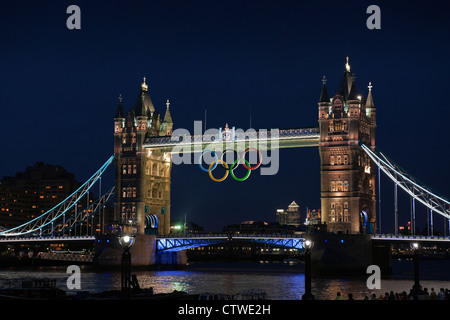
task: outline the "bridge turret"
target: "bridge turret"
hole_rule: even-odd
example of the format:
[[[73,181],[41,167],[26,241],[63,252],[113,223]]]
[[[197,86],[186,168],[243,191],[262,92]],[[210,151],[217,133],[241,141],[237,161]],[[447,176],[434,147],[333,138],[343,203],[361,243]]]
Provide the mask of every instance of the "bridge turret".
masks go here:
[[[371,163],[359,146],[359,140],[366,144],[375,143],[375,126],[372,118],[373,112],[371,92],[367,104],[362,96],[357,93],[355,75],[350,73],[350,65],[347,57],[344,74],[336,93],[328,104],[322,96],[319,102],[319,124],[320,136],[319,149],[321,161],[321,214],[322,222],[327,222],[328,230],[335,233],[375,233],[375,171]],[[370,116],[366,115],[365,106],[369,107]],[[326,109],[331,106],[331,113]],[[325,83],[323,83],[322,92],[324,89]]]
[[[370,135],[371,139],[370,142],[370,146],[374,151],[374,149],[376,145],[376,114],[376,108],[373,100],[372,93],[372,85],[370,81],[368,87],[369,90],[365,105],[366,113],[367,116],[370,122],[370,131],[371,129]]]
[[[160,126],[160,136],[167,136],[172,134],[173,127],[173,123],[171,115],[169,108],[170,104],[169,100],[167,98],[166,105],[166,112],[163,121]]]
[[[322,88],[318,104],[319,106],[319,119],[324,119],[328,118],[329,113],[330,101],[327,90],[326,86],[326,82],[327,80],[325,76],[323,76],[322,81]]]
[[[170,179],[171,163],[170,154],[158,151],[148,151],[144,148],[145,140],[150,137],[156,137],[160,135],[159,114],[156,110],[150,97],[147,83],[144,77],[138,97],[133,107],[124,115],[120,100],[120,109],[117,113],[121,118],[115,118],[115,156],[116,176],[115,221],[122,223],[132,221],[138,225],[139,234],[147,233],[145,226],[145,216],[151,215],[157,219],[158,234],[168,234],[170,230]],[[167,104],[166,119],[172,121]],[[164,133],[164,136],[170,127],[166,127]],[[151,230],[152,235],[156,230]],[[170,131],[173,124],[171,122]]]

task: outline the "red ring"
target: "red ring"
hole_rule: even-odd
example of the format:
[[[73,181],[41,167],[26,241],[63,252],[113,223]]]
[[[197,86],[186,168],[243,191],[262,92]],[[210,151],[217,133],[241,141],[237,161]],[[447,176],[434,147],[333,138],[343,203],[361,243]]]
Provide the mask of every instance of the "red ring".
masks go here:
[[[259,161],[255,166],[251,167],[246,167],[248,166],[244,163],[246,162],[242,162],[243,166],[248,170],[252,170],[256,169],[261,165],[262,161],[262,156],[259,150],[255,148],[247,148],[243,153],[241,157],[241,159],[245,159],[245,154],[250,150],[254,150],[258,152],[259,157]]]

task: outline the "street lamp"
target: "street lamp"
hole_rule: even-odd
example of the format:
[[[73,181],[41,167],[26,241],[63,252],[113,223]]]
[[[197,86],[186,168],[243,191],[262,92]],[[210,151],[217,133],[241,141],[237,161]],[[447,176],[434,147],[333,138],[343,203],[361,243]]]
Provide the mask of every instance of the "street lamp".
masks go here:
[[[131,256],[130,249],[135,241],[135,236],[131,234],[123,234],[119,236],[119,243],[123,249],[122,260],[121,283],[121,289],[123,298],[129,298],[130,291],[131,277]]]
[[[414,254],[414,280],[413,291],[416,295],[419,294],[420,289],[419,278],[419,247],[420,249],[419,243],[415,242],[416,243],[411,243],[411,249],[413,250]]]
[[[304,244],[305,252],[305,292],[303,296],[302,295],[302,300],[314,300],[314,297],[311,292],[311,249],[313,246],[313,242],[309,240],[306,240]]]

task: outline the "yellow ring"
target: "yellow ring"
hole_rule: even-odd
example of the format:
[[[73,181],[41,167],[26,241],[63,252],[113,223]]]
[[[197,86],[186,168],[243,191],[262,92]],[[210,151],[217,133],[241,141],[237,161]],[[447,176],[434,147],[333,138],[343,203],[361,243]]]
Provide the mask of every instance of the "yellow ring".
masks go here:
[[[217,161],[217,164],[222,163],[225,167],[226,168],[225,172],[226,172],[224,176],[222,178],[218,179],[214,178],[212,174],[211,169],[216,161],[215,159],[209,166],[208,171],[210,177],[213,181],[220,182],[224,181],[227,177],[229,173],[228,166],[223,160],[219,159]]]

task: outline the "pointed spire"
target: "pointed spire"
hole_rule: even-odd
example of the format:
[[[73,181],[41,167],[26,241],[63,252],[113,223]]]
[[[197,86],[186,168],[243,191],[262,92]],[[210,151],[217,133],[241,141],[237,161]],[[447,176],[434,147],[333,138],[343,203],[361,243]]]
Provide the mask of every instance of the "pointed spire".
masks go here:
[[[359,100],[358,97],[357,91],[356,89],[356,85],[354,79],[355,78],[353,78],[350,91],[348,97],[347,101],[348,100]]]
[[[347,62],[346,62],[344,74],[339,87],[338,92],[340,94],[343,96],[345,100],[348,100],[348,97],[350,93],[352,85],[354,81],[354,76],[350,72],[349,58],[347,56]]]
[[[136,116],[148,116],[149,112],[154,114],[155,109],[154,107],[148,91],[148,87],[146,83],[146,77],[143,78],[143,82],[141,85],[141,89],[135,104],[134,109]]]
[[[368,87],[369,91],[366,102],[366,108],[373,108],[375,107],[372,95],[372,93],[371,91],[373,86],[372,85],[370,81]]]
[[[116,118],[124,118],[124,113],[122,105],[122,97],[120,93],[118,100],[119,100],[119,102],[117,110],[115,117]]]
[[[148,87],[146,83],[146,78],[144,75],[143,79],[143,83],[141,85],[141,89],[147,91],[148,91]]]
[[[326,87],[326,83],[327,79],[326,80],[325,74],[322,79],[322,82],[323,84],[320,96],[319,102],[329,102],[329,98]]]
[[[167,98],[166,105],[166,112],[164,118],[164,122],[167,123],[173,123],[172,120],[172,119],[169,108],[170,104],[169,100]]]
[[[346,60],[346,62],[345,67],[347,72],[350,72],[349,58],[347,55]]]

